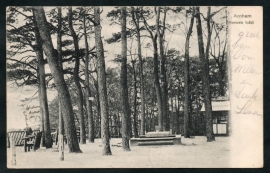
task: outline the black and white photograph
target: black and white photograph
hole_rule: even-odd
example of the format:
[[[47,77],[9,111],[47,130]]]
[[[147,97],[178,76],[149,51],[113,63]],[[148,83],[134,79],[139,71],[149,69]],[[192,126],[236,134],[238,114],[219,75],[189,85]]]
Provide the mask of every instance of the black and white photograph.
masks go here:
[[[263,168],[263,25],[263,8],[258,6],[106,6],[6,6],[6,108],[6,151],[7,169],[48,168],[256,168]]]

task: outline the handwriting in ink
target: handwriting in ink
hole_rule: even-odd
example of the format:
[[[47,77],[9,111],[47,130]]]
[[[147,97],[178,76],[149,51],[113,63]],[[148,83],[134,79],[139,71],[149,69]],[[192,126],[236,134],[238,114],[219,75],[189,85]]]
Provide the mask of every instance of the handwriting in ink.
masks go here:
[[[234,112],[237,114],[245,114],[247,115],[251,114],[253,115],[257,115],[261,116],[261,115],[258,111],[250,110],[250,108],[253,102],[250,100],[248,100],[244,105],[239,107],[238,105],[237,108],[238,110]]]
[[[245,91],[245,87],[247,86],[245,86],[241,89],[236,91],[235,94],[236,97],[242,99],[251,99],[256,100],[257,98],[257,94],[258,88],[254,91],[250,93],[246,93]]]
[[[240,84],[249,85],[253,85],[251,84],[245,80],[244,79],[241,83],[240,81]]]
[[[236,73],[251,74],[262,74],[258,72],[257,71],[255,68],[253,63],[252,63],[248,65],[243,65],[237,64],[233,67],[232,68],[232,72]]]

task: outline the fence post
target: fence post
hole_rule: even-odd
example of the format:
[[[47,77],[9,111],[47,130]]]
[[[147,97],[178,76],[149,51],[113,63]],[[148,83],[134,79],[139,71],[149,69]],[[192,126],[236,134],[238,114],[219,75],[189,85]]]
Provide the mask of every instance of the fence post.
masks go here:
[[[64,142],[63,135],[61,134],[59,134],[58,137],[59,153],[59,157],[60,156],[59,160],[62,161],[64,160]]]
[[[13,137],[11,139],[11,146],[12,160],[11,161],[12,165],[16,165],[16,154],[15,141]]]
[[[9,133],[7,133],[7,147],[10,148],[10,140]]]

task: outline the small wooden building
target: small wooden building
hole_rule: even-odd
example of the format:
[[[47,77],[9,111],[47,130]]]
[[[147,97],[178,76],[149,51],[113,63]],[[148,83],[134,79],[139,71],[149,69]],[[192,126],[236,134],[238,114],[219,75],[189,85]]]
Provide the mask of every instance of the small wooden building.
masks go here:
[[[215,135],[229,135],[229,116],[230,106],[230,102],[227,97],[219,97],[217,98],[213,98],[212,101],[212,106],[213,124],[213,131]],[[203,105],[201,111],[205,111],[205,105]]]

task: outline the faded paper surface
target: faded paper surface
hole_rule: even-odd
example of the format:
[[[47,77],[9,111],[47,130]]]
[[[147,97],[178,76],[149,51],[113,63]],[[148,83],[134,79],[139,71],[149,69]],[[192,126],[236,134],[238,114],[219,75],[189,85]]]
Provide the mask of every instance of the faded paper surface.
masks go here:
[[[132,153],[124,153],[118,148],[112,148],[113,152],[113,156],[107,157],[101,155],[101,149],[98,145],[94,146],[82,145],[82,150],[86,152],[81,155],[70,154],[66,153],[64,162],[58,162],[58,157],[56,153],[43,152],[29,153],[18,152],[18,156],[20,155],[25,157],[17,159],[18,165],[14,166],[10,165],[10,151],[8,151],[7,158],[8,167],[11,168],[104,168],[112,167],[117,168],[148,168],[171,167],[175,168],[180,167],[196,168],[209,167],[213,168],[218,167],[224,167],[233,168],[237,167],[244,168],[253,168],[263,167],[263,46],[262,7],[228,7],[228,37],[229,41],[228,48],[228,69],[229,74],[230,102],[229,131],[230,129],[228,155],[218,155],[223,149],[218,142],[227,143],[226,138],[218,139],[216,142],[208,143],[208,148],[205,147],[205,136],[201,139],[196,136],[199,142],[195,144],[191,142],[179,149],[174,146],[170,149],[166,147],[162,148],[154,147],[150,150],[143,148],[131,148]],[[213,165],[207,155],[201,154],[204,149],[210,150],[206,152],[216,158],[222,158],[218,165]],[[20,122],[8,112],[7,126],[11,125],[14,118],[14,127],[19,126]],[[14,99],[7,105],[10,110],[14,109],[14,100],[20,101],[16,94],[16,99]],[[11,89],[7,94],[7,99],[12,98],[14,94]],[[104,33],[109,32],[113,27],[103,27]],[[121,48],[115,46],[111,49],[118,53]],[[184,148],[192,145],[191,152]],[[57,94],[50,94],[52,100]],[[110,144],[119,143],[113,139]],[[196,44],[197,40],[192,47],[197,50]],[[194,156],[194,160],[190,160],[192,153]],[[36,162],[30,166],[31,160]],[[30,163],[26,166],[22,163]],[[193,32],[196,33],[195,27]],[[129,162],[122,164],[128,160]],[[90,165],[87,161],[90,161]]]
[[[263,167],[263,43],[263,20],[262,16],[263,14],[262,7],[228,7],[229,41],[230,41],[229,50],[230,58],[229,67],[230,88],[231,109],[230,113],[231,133],[230,139],[231,157],[230,156],[231,167]]]

